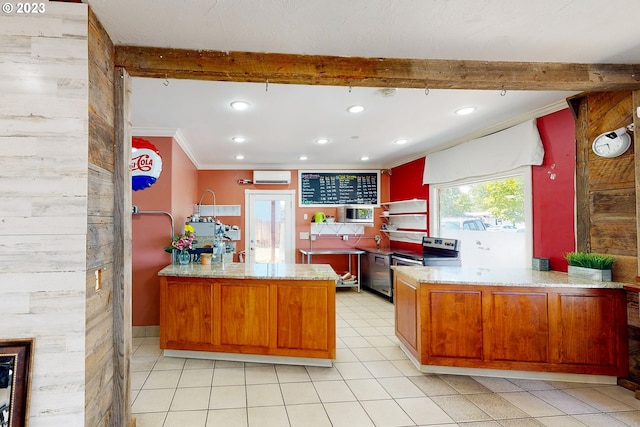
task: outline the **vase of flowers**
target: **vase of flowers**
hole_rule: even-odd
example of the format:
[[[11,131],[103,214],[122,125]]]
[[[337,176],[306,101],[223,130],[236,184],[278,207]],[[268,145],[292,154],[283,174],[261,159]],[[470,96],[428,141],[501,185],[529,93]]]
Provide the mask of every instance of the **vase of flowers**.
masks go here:
[[[183,265],[189,264],[191,256],[187,249],[182,251],[178,251],[177,255],[178,259],[178,264]]]
[[[170,246],[164,247],[165,251],[173,254],[173,258],[172,262],[184,265],[188,264],[190,261],[191,255],[189,251],[197,242],[194,228],[188,224],[185,227],[183,234],[173,236]]]

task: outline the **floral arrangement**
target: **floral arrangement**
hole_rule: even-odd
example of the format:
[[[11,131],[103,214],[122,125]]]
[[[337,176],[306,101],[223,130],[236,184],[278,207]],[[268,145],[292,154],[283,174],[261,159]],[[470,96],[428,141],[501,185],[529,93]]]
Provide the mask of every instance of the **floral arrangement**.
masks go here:
[[[172,238],[171,245],[164,248],[165,251],[170,253],[174,250],[177,250],[181,252],[192,248],[197,242],[194,229],[191,225],[187,224],[184,229],[184,233],[181,235],[176,235]]]

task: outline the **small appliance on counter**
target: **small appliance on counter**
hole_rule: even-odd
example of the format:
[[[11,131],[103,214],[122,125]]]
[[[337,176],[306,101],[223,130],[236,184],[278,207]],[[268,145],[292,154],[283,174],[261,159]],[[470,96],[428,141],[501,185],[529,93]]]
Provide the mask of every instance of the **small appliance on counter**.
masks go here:
[[[238,226],[232,225],[224,224],[217,220],[210,217],[205,217],[199,216],[195,222],[192,216],[187,223],[194,228],[194,233],[198,242],[192,251],[195,256],[195,261],[199,263],[200,254],[204,253],[208,253],[212,254],[212,262],[214,263],[233,259],[233,255],[236,251],[236,241],[239,241],[241,237],[241,231]]]
[[[327,217],[325,213],[323,212],[315,212],[313,218],[313,222],[318,223],[323,223],[325,222]]]
[[[354,205],[352,206],[345,205],[337,207],[337,223],[374,223],[374,206],[366,206]]]

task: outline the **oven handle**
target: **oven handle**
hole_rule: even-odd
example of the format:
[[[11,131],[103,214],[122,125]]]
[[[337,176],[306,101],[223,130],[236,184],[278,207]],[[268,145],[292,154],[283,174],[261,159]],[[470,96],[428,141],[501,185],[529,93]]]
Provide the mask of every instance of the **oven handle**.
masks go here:
[[[424,262],[420,261],[414,260],[401,257],[392,256],[392,264],[395,265],[417,265],[422,266]]]

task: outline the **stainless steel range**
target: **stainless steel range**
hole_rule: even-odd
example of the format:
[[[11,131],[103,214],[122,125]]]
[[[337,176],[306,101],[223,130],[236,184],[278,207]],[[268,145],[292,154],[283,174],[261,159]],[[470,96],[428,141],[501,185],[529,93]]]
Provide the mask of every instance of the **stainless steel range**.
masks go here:
[[[424,236],[422,240],[422,252],[414,252],[408,251],[398,252],[394,252],[392,256],[392,265],[412,265],[435,266],[461,266],[461,254],[460,256],[461,241],[456,239],[432,237]]]
[[[423,266],[461,266],[461,256],[460,252],[461,246],[461,241],[456,239],[446,238],[428,237],[424,236],[422,241],[423,253]]]
[[[424,236],[422,240],[422,252],[413,251],[394,252],[391,257],[392,265],[401,266],[461,266],[461,255],[460,251],[461,245],[461,241],[456,239],[432,237]],[[392,293],[393,289],[391,287],[389,296],[393,297]]]

